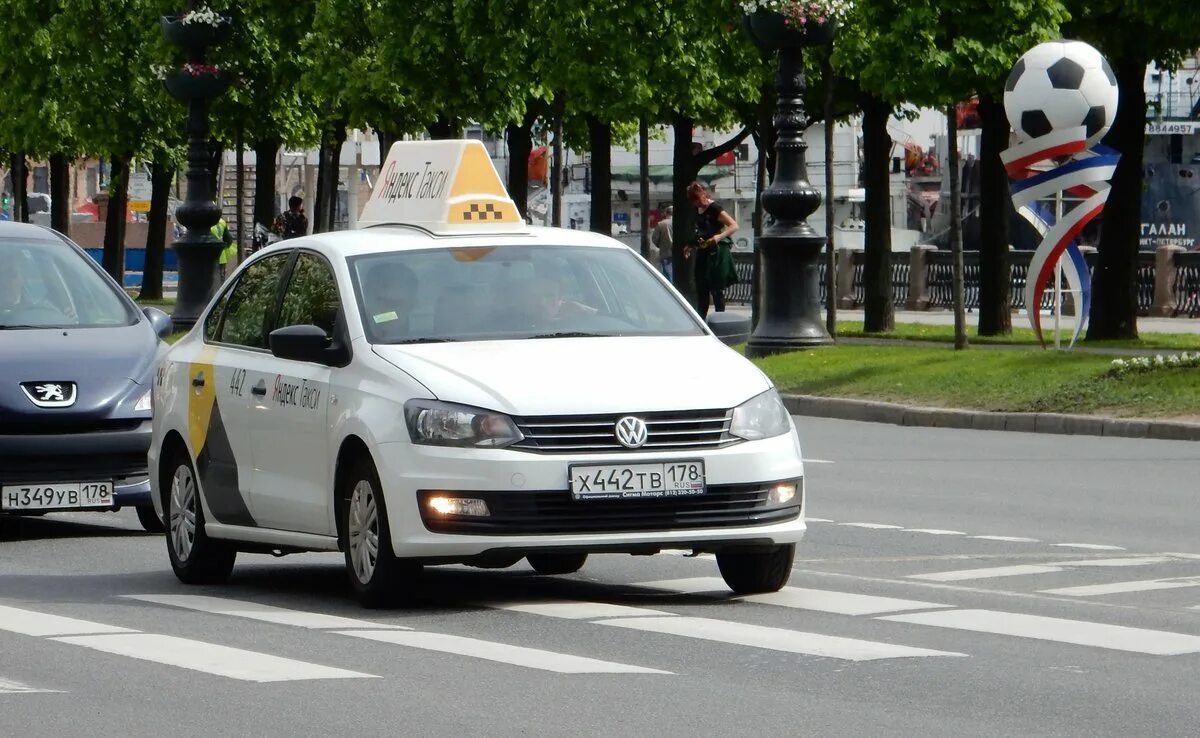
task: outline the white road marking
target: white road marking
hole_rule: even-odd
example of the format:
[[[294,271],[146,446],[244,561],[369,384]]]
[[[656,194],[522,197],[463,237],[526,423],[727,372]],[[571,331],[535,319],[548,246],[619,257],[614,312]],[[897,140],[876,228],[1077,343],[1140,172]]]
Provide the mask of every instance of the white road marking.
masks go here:
[[[678,636],[770,650],[855,661],[895,658],[939,656],[965,656],[965,654],[924,649],[863,640],[846,638],[704,618],[686,617],[648,617],[644,618],[626,618],[598,621],[599,624],[647,632]]]
[[[1173,560],[1168,557],[1160,556],[1148,556],[1144,557],[1136,557],[1101,559],[1088,559],[1065,562],[1055,562],[1060,566],[1124,567],[1163,563]]]
[[[906,578],[928,581],[943,582],[972,580],[1046,573],[1054,573],[1064,571],[1059,566],[1036,565],[1014,565],[1010,566],[992,567],[911,575]]]
[[[29,636],[45,637],[51,636],[128,633],[138,632],[131,629],[26,610],[0,605],[0,630],[7,631]]]
[[[1052,589],[1040,590],[1042,593],[1049,594],[1084,597],[1137,592],[1174,589],[1200,586],[1200,577],[1183,577],[1185,578],[1139,580],[1111,583],[1107,584],[1087,585]]]
[[[563,601],[565,602],[547,602],[501,605],[488,605],[493,608],[565,619],[584,620],[606,618],[652,616],[669,616],[673,613],[644,608],[640,608],[608,603]]]
[[[998,611],[968,609],[884,616],[877,619],[883,620],[1026,638],[1153,655],[1178,655],[1200,652],[1200,637],[1177,633]]]
[[[804,458],[802,463],[811,464],[834,464],[836,461],[828,460],[816,459]]]
[[[730,598],[761,604],[846,615],[863,615],[951,607],[947,605],[887,597],[794,587],[785,587],[779,592]],[[717,577],[657,581],[638,584],[638,586],[686,594],[709,593],[729,594],[726,583]]]
[[[296,610],[239,600],[197,595],[123,595],[125,598],[169,606],[284,625],[315,629],[340,629],[359,628],[382,629],[390,628],[407,629],[411,628],[326,614]]]
[[[813,517],[809,517],[805,516],[805,522],[812,523],[833,523],[834,521],[827,519]]]
[[[245,681],[262,682],[275,682],[326,679],[377,678],[371,675],[235,648],[172,636],[146,633],[59,637],[51,640],[127,657]]]
[[[471,638],[435,633],[398,631],[394,630],[378,631],[333,631],[343,635],[403,646],[482,659],[519,666],[565,674],[612,673],[672,674],[671,672],[536,649]]]
[[[52,690],[36,688],[16,681],[0,678],[0,695],[9,694],[24,694],[47,693],[63,693],[59,690]]]
[[[912,532],[943,536],[965,536],[966,532],[940,529],[917,529],[905,528],[905,532]]]
[[[837,524],[841,526],[855,527],[869,529],[902,529],[904,527],[897,525],[857,522],[850,522]]]
[[[1039,539],[1023,537],[984,535],[976,535],[969,538],[984,540],[1006,542],[1031,543],[1036,543],[1040,542]]]
[[[1169,552],[1169,553],[1160,554],[1167,557],[1193,560],[1200,560],[1200,554],[1188,553]]]
[[[1122,551],[1127,549],[1118,546],[1099,544],[1075,543],[1057,543],[1052,545],[1056,547],[1072,548],[1092,550],[1107,550]]]

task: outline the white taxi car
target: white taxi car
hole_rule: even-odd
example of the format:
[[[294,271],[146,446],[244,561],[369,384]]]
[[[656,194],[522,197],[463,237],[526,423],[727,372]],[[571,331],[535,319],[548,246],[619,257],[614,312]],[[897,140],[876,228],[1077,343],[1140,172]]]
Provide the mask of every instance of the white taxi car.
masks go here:
[[[803,464],[797,432],[779,396],[763,372],[718,340],[670,284],[625,245],[596,233],[528,227],[508,197],[482,145],[469,141],[395,143],[357,230],[290,240],[258,252],[236,271],[190,333],[169,350],[156,374],[150,466],[154,503],[166,520],[170,564],[183,582],[208,583],[228,578],[237,552],[343,551],[350,581],[365,605],[382,605],[406,593],[423,564],[458,563],[487,567],[511,566],[523,558],[544,575],[575,572],[592,553],[648,554],[680,549],[714,553],[725,582],[737,593],[777,591],[790,575],[795,545],[805,533]]]

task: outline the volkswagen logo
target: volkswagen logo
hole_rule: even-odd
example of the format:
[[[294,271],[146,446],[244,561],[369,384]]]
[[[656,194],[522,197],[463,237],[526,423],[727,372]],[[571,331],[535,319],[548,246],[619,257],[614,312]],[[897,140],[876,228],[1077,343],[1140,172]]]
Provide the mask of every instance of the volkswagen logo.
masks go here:
[[[21,388],[30,401],[35,405],[42,408],[63,408],[72,406],[76,400],[76,385],[72,382],[39,381],[41,382],[26,382],[21,384]]]
[[[626,448],[635,449],[642,447],[648,440],[648,432],[646,424],[642,419],[631,416],[627,416],[618,420],[615,426],[615,436],[619,443]]]

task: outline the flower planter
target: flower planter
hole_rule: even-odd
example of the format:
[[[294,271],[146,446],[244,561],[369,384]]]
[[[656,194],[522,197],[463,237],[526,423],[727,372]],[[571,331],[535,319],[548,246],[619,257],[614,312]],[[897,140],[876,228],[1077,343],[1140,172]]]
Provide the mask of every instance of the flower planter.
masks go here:
[[[802,26],[788,21],[782,13],[769,11],[758,11],[743,16],[743,25],[748,34],[757,46],[767,49],[782,49],[823,45],[832,42],[837,24],[832,20],[823,24],[810,23]]]
[[[226,19],[216,26],[198,22],[187,24],[183,23],[180,16],[166,16],[161,19],[160,24],[163,35],[166,41],[174,45],[189,49],[199,49],[217,45],[228,39],[232,30],[231,24]]]
[[[195,76],[179,69],[168,74],[163,81],[166,88],[171,95],[180,100],[186,100],[194,98],[215,98],[224,93],[230,87],[231,79],[219,73],[206,72]]]

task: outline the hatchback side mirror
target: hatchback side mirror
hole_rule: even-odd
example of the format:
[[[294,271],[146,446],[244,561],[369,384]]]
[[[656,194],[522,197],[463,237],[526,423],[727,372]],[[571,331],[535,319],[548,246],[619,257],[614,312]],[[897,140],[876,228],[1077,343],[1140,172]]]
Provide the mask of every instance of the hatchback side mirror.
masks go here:
[[[330,364],[334,353],[331,349],[332,339],[322,328],[312,325],[293,325],[273,330],[269,336],[269,344],[272,354],[277,358],[325,364]]]
[[[143,312],[159,338],[165,339],[173,333],[174,329],[173,322],[170,316],[163,311],[155,307],[148,306],[143,309]]]

